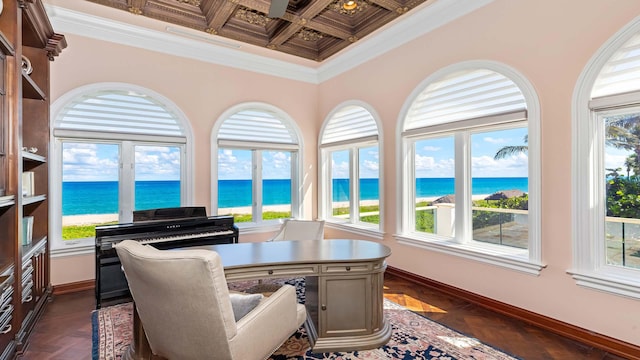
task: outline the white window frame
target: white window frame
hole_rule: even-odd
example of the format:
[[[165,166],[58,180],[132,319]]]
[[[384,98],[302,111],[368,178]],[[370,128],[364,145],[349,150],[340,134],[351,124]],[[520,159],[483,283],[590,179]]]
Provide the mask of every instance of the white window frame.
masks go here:
[[[319,218],[325,220],[325,226],[332,228],[382,240],[384,236],[384,200],[383,191],[384,157],[381,151],[383,142],[381,132],[380,119],[376,111],[368,104],[362,101],[350,100],[337,105],[326,117],[319,135],[319,181],[318,210]],[[355,106],[360,107],[367,111],[375,122],[378,131],[376,136],[337,142],[323,145],[322,139],[328,124],[336,113],[349,106]],[[360,177],[359,164],[359,149],[376,147],[378,151],[378,166],[379,224],[373,224],[360,221],[359,204],[358,200],[360,195],[359,182]],[[349,220],[332,216],[332,196],[333,192],[331,167],[332,161],[331,153],[346,150],[349,152],[349,187],[350,196],[349,200],[350,214]]]
[[[213,214],[218,214],[218,150],[225,149],[252,150],[252,222],[237,222],[236,225],[242,233],[266,232],[278,229],[283,219],[266,220],[262,219],[263,204],[262,199],[262,151],[283,151],[291,153],[291,218],[298,219],[304,218],[302,202],[302,185],[303,173],[302,159],[303,147],[301,133],[295,122],[286,112],[270,104],[259,102],[250,102],[236,105],[225,111],[218,119],[214,125],[211,134],[211,190],[211,208]],[[245,110],[263,111],[275,114],[280,121],[295,132],[297,144],[283,144],[264,142],[218,140],[218,133],[225,120],[235,114]]]
[[[604,230],[606,209],[604,177],[604,126],[598,118],[599,112],[604,112],[608,109],[618,109],[640,105],[640,91],[617,94],[592,99],[591,94],[600,72],[617,50],[640,31],[640,19],[636,19],[618,32],[599,49],[586,66],[577,83],[573,94],[572,123],[572,181],[574,185],[572,195],[573,267],[567,271],[574,279],[577,285],[635,299],[640,299],[640,270],[606,265]]]
[[[119,182],[119,209],[118,220],[122,223],[132,221],[132,214],[135,204],[134,193],[135,195],[134,147],[140,145],[166,146],[179,147],[181,155],[181,207],[192,203],[193,198],[192,157],[192,133],[189,121],[185,115],[171,100],[149,89],[130,84],[109,82],[88,85],[77,88],[63,95],[54,102],[51,107],[51,127],[50,142],[53,147],[50,155],[49,234],[51,242],[51,257],[64,256],[70,256],[93,253],[95,249],[95,241],[93,237],[68,241],[62,240],[62,146],[63,142],[107,143],[118,145],[120,157]],[[70,102],[85,94],[111,90],[116,91],[132,91],[146,95],[161,103],[178,118],[183,128],[184,137],[118,133],[74,130],[55,130],[55,124],[60,114]]]
[[[540,211],[540,105],[533,87],[526,78],[514,69],[503,64],[490,61],[479,60],[464,62],[452,65],[435,72],[421,83],[408,98],[403,107],[398,120],[397,135],[399,147],[397,163],[398,185],[398,226],[396,238],[399,243],[494,265],[528,274],[537,276],[545,266],[541,258]],[[403,132],[403,126],[410,108],[414,101],[430,84],[456,72],[476,69],[487,69],[503,75],[511,80],[522,92],[527,106],[526,119],[528,133],[529,231],[528,250],[473,241],[471,237],[471,195],[470,180],[471,165],[470,134],[483,130],[498,130],[523,125],[517,120],[523,116],[516,113],[491,115],[479,118],[451,122]],[[416,140],[449,133],[453,134],[456,150],[455,191],[456,209],[455,238],[445,238],[423,233],[419,233],[414,230],[415,176],[413,145]]]

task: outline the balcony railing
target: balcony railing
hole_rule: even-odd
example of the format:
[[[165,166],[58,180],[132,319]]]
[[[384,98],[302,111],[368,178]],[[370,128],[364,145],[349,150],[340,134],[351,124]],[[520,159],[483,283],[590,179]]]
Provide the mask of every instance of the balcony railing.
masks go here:
[[[605,217],[605,239],[607,264],[615,266],[619,266],[640,269],[640,219],[613,217]]]
[[[477,241],[491,243],[519,248],[528,249],[528,210],[476,207],[472,207],[473,216],[472,220],[473,230],[473,239]]]
[[[528,211],[524,210],[497,208],[472,207],[473,217],[473,239],[477,241],[519,248],[528,248]],[[454,230],[455,208],[454,204],[436,204],[438,205],[422,206],[416,207],[416,231],[430,233],[445,236],[454,236]]]

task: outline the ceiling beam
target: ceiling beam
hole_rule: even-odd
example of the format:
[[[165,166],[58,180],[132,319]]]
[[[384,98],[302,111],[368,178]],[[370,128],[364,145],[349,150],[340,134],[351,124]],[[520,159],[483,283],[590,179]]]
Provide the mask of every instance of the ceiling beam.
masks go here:
[[[397,11],[397,9],[399,9],[403,8],[403,5],[398,2],[394,0],[367,0],[369,1],[391,11]]]
[[[311,2],[294,23],[293,21],[287,25],[277,34],[272,38],[268,47],[274,48],[282,44],[308,23],[310,19],[312,19],[329,5],[329,4],[335,0],[320,0]]]
[[[220,8],[215,9],[213,5],[214,1],[204,4],[203,11],[207,23],[207,27],[205,31],[211,34],[218,34],[223,25],[227,22],[232,15],[239,3],[237,0],[229,0],[224,2]]]
[[[332,36],[341,39],[347,39],[353,35],[349,32],[337,29],[337,28],[323,24],[317,21],[311,20],[305,26],[310,29]]]

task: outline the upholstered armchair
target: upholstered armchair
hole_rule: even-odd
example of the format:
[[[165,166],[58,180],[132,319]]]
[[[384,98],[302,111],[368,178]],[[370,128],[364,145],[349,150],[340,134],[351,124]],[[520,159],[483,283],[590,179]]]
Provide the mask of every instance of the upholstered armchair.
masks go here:
[[[291,286],[285,285],[270,296],[262,298],[252,310],[245,309],[246,315],[234,313],[235,306],[232,302],[220,256],[215,252],[202,249],[170,250],[158,250],[150,246],[142,245],[135,241],[126,240],[114,245],[121,261],[137,310],[151,349],[154,355],[173,360],[234,359],[243,360],[266,359],[301,326],[307,316],[304,306],[297,304],[295,289]],[[242,295],[249,299],[253,295]]]
[[[283,223],[278,233],[268,241],[291,240],[322,240],[324,237],[324,228],[325,220],[302,220],[286,219]]]

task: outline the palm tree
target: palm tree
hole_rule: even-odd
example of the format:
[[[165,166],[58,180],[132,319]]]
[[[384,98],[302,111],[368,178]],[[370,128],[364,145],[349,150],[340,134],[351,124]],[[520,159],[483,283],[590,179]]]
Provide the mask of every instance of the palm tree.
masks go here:
[[[529,150],[527,145],[509,145],[511,146],[505,146],[498,150],[494,156],[495,160],[503,159],[508,157],[514,155],[521,153],[525,153]],[[528,142],[528,135],[525,135],[523,140],[525,144],[529,143]]]
[[[619,149],[632,150],[634,153],[626,161],[626,165],[629,170],[633,170],[637,174],[636,169],[640,169],[640,115],[636,113],[609,117],[605,120],[606,144]],[[503,159],[516,154],[525,153],[529,150],[527,145],[517,145],[515,146],[505,146],[498,150],[494,156],[495,160]],[[524,144],[528,143],[528,135],[524,135]]]

